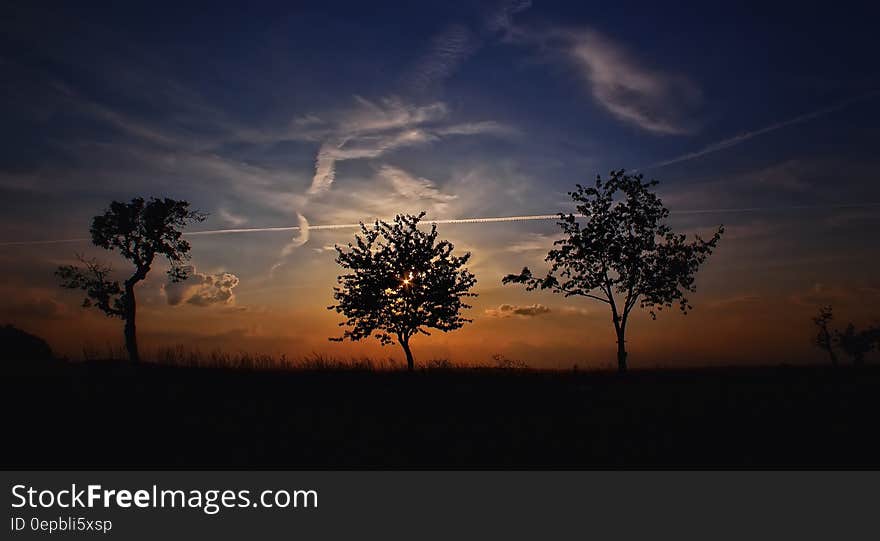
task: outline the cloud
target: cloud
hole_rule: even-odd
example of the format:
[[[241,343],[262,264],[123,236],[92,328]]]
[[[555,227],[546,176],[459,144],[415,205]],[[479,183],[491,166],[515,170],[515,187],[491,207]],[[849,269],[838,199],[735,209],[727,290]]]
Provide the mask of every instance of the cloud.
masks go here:
[[[687,77],[644,65],[627,49],[610,38],[591,28],[570,29],[562,28],[539,29],[513,25],[509,23],[506,28],[505,42],[534,47],[553,61],[561,61],[573,67],[587,85],[592,96],[598,105],[620,120],[652,133],[662,135],[677,135],[693,133],[697,127],[693,117],[702,100],[702,93],[699,87]]]
[[[237,215],[223,208],[218,209],[218,214],[222,220],[234,226],[240,226],[247,223],[248,219],[242,216]]]
[[[271,266],[269,273],[271,277],[278,268],[284,265],[286,258],[295,250],[308,242],[310,235],[310,226],[308,220],[302,214],[297,213],[298,222],[297,231],[297,235],[292,238],[282,249],[279,255],[279,260]]]
[[[308,194],[316,194],[327,190],[335,180],[335,166],[337,159],[331,148],[328,147],[328,143],[324,143],[321,147],[316,158],[315,165],[315,173],[311,184],[308,190]]]
[[[444,80],[451,76],[462,62],[479,47],[478,39],[466,26],[459,24],[452,24],[433,39],[429,51],[418,62],[410,78],[410,87],[417,92],[425,90],[433,84]]]
[[[568,315],[583,316],[592,314],[589,310],[584,308],[572,306],[565,306],[556,310],[556,312]]]
[[[513,28],[512,16],[531,7],[531,0],[508,0],[500,3],[486,15],[483,26],[475,32],[465,25],[456,23],[447,26],[431,40],[430,48],[417,62],[406,78],[405,84],[411,90],[417,93],[426,91],[451,77],[463,62],[481,47],[485,39],[490,39],[492,34],[503,32],[506,36]]]
[[[458,23],[450,24],[432,38],[428,50],[416,61],[415,65],[404,78],[404,84],[410,91],[418,93],[427,91],[451,77],[463,62],[481,48],[485,40],[492,39],[500,32],[504,34],[503,38],[513,31],[513,15],[531,7],[531,0],[503,0],[487,12],[482,25],[477,25],[477,30],[473,31],[469,26]]]
[[[653,133],[662,134],[684,134],[694,132],[695,126],[689,121],[689,115],[701,99],[701,90],[686,78],[643,66],[619,45],[594,30],[584,30],[566,34],[567,53],[590,86],[591,93],[598,104],[619,119]]]
[[[309,239],[309,221],[301,214],[297,213],[299,231],[297,235],[293,237],[287,245],[281,250],[281,257],[286,257],[297,248],[307,243]]]
[[[315,161],[315,173],[307,193],[312,196],[321,194],[329,190],[336,178],[336,163],[343,161],[361,159],[375,159],[397,149],[434,143],[445,136],[508,135],[516,133],[514,129],[494,121],[485,121],[455,124],[442,124],[449,114],[448,106],[439,102],[419,106],[410,104],[396,97],[386,98],[376,103],[355,95],[356,107],[337,122],[335,128],[324,139],[318,151]]]
[[[880,289],[875,287],[830,285],[816,283],[806,291],[796,292],[790,296],[790,301],[795,304],[803,306],[814,307],[825,305],[841,305],[875,303],[880,299]]]
[[[224,272],[212,274],[198,273],[194,266],[190,265],[185,267],[189,275],[187,279],[180,282],[168,282],[161,287],[169,305],[176,306],[184,303],[202,307],[217,305],[235,305],[235,296],[233,289],[240,284],[239,278],[232,273]]]
[[[447,107],[441,103],[433,103],[422,106],[409,105],[398,98],[387,98],[376,103],[355,95],[357,107],[337,122],[334,133],[321,144],[315,162],[315,173],[308,194],[313,195],[327,191],[335,180],[335,168],[338,161],[369,158],[376,158],[392,150],[406,146],[424,144],[436,138],[417,126],[444,118],[448,113]]]
[[[549,251],[553,246],[554,238],[548,235],[537,233],[529,233],[521,240],[505,247],[504,252],[521,253],[532,251]]]
[[[485,314],[490,317],[504,318],[513,317],[531,317],[543,315],[551,312],[550,308],[541,304],[537,304],[526,306],[522,306],[507,304],[501,304],[498,308],[485,310]]]
[[[320,125],[324,123],[323,119],[313,114],[305,114],[307,115],[298,116],[293,119],[293,124],[297,126],[307,126]]]
[[[489,30],[493,32],[503,31],[507,33],[511,31],[513,27],[513,15],[526,10],[532,6],[531,0],[511,0],[502,3],[498,8],[487,17],[486,25]]]
[[[0,313],[9,318],[22,319],[37,319],[41,320],[50,319],[61,319],[68,316],[68,310],[66,305],[54,299],[45,297],[34,297],[19,300],[5,306]]]
[[[355,100],[358,106],[354,111],[347,111],[342,114],[342,120],[337,123],[340,132],[355,135],[398,129],[404,129],[412,126],[440,120],[446,117],[449,112],[447,105],[441,102],[436,102],[419,106],[408,103],[398,97],[387,97],[376,103],[356,95]]]
[[[388,186],[387,179],[355,176],[347,192],[327,194],[337,179],[337,163],[354,160],[377,160],[397,150],[436,144],[448,137],[508,136],[518,133],[514,128],[492,120],[453,118],[449,107],[441,101],[413,102],[393,95],[373,100],[356,95],[350,104],[318,111],[301,110],[281,124],[270,123],[253,124],[215,109],[196,93],[175,88],[159,97],[147,94],[144,99],[156,99],[155,108],[166,115],[142,116],[127,110],[119,110],[98,103],[84,95],[59,85],[55,92],[63,105],[74,104],[75,109],[119,130],[122,136],[111,141],[64,140],[63,150],[79,157],[82,163],[90,165],[74,169],[48,167],[33,174],[39,177],[33,183],[19,175],[0,177],[2,183],[51,190],[72,185],[105,188],[125,171],[127,185],[162,191],[177,189],[179,179],[186,179],[208,199],[200,204],[216,211],[217,228],[242,228],[255,221],[286,221],[299,213],[320,217],[322,222],[340,218],[379,216],[387,218],[397,202],[406,202],[405,189],[377,195],[375,200],[361,202],[348,196],[349,192],[369,197],[376,187],[376,179]],[[279,143],[296,142],[314,144],[313,169],[302,172],[273,159],[262,160],[277,150]],[[418,193],[439,206],[453,199],[438,190],[434,195],[424,189]],[[244,145],[264,146],[265,152],[250,152],[245,162],[236,150]],[[245,204],[251,211],[242,216],[241,207],[229,206],[231,197]],[[145,73],[141,79],[155,78],[158,82],[168,78],[163,74]],[[378,195],[392,195],[393,201],[383,202]],[[454,48],[441,49],[447,53],[459,51]],[[452,31],[446,36],[451,40],[457,35]]]
[[[515,128],[495,121],[482,121],[480,122],[474,122],[451,125],[451,126],[440,128],[435,131],[438,135],[493,135],[501,137],[520,135],[520,131]]]
[[[498,318],[528,318],[540,316],[551,313],[567,316],[582,316],[591,314],[588,310],[580,307],[572,306],[564,306],[560,308],[551,308],[541,304],[525,305],[525,306],[506,304],[501,304],[497,308],[484,310],[484,314],[489,317]]]
[[[756,309],[763,303],[767,303],[767,297],[752,293],[745,293],[738,295],[717,299],[708,303],[708,308],[728,311],[739,309]]]
[[[376,158],[390,151],[401,147],[425,144],[436,139],[434,135],[419,129],[409,129],[387,135],[359,136],[348,136],[336,141],[326,142],[322,145],[316,158],[315,175],[308,191],[312,195],[322,193],[329,189],[335,179],[335,164],[340,161],[369,158]]]
[[[378,176],[390,183],[395,193],[403,197],[408,200],[415,200],[436,203],[443,207],[449,202],[456,199],[457,195],[445,194],[440,192],[433,182],[427,178],[415,177],[402,169],[388,165],[383,165],[378,171]]]

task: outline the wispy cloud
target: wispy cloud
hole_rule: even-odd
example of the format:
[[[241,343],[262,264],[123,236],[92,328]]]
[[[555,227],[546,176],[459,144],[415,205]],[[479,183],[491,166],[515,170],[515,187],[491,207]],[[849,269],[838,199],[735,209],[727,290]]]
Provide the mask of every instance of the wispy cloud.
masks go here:
[[[550,60],[562,62],[572,66],[577,74],[586,84],[596,104],[618,119],[648,132],[660,135],[677,135],[693,133],[698,129],[695,113],[702,101],[702,92],[698,85],[686,76],[647,65],[623,45],[592,28],[573,28],[556,27],[542,29],[509,24],[505,41],[534,47]]]
[[[507,33],[511,31],[513,27],[513,16],[528,9],[532,6],[531,0],[511,0],[503,2],[496,9],[490,13],[486,20],[487,29],[493,32],[501,31]]]
[[[286,258],[292,254],[296,249],[304,245],[308,242],[310,234],[310,228],[308,220],[301,214],[297,213],[298,225],[296,229],[297,233],[281,250],[278,261],[270,268],[270,275],[272,274],[285,263]]]
[[[600,105],[617,118],[647,131],[659,134],[684,134],[694,132],[696,127],[690,115],[693,109],[701,101],[701,91],[695,84],[685,77],[644,66],[620,45],[595,30],[585,30],[567,33],[567,53],[589,85],[593,97]]]
[[[793,304],[810,307],[816,307],[831,304],[836,306],[862,304],[874,305],[880,298],[880,291],[877,287],[851,284],[844,286],[837,284],[829,285],[815,282],[809,289],[796,292],[790,295],[789,300]]]
[[[554,240],[551,236],[538,233],[531,233],[518,241],[505,247],[504,251],[515,253],[523,253],[533,251],[546,251],[552,248]]]
[[[489,317],[503,318],[514,317],[534,317],[550,313],[552,311],[549,307],[539,304],[523,306],[507,304],[501,304],[498,308],[485,310],[485,315]]]
[[[336,178],[336,166],[338,162],[349,160],[378,158],[392,151],[405,147],[431,144],[445,136],[508,135],[517,132],[513,129],[495,121],[481,121],[466,123],[448,124],[449,109],[444,103],[438,102],[420,106],[407,103],[399,98],[386,98],[377,103],[356,96],[357,108],[337,124],[336,131],[321,144],[315,160],[315,173],[307,194],[316,195],[328,191]]]
[[[438,128],[435,133],[439,135],[492,135],[502,137],[520,135],[520,131],[512,126],[494,121],[481,121],[477,122],[470,122],[452,125]]]
[[[434,100],[415,102],[410,98],[393,96],[377,99],[355,96],[353,104],[298,111],[286,120],[244,119],[233,111],[215,108],[207,98],[178,84],[164,83],[173,79],[156,66],[144,68],[123,81],[111,81],[157,114],[143,115],[138,108],[114,106],[63,80],[40,74],[42,86],[50,89],[58,106],[112,128],[117,136],[110,140],[66,139],[56,143],[67,154],[76,156],[84,166],[33,172],[41,182],[30,182],[19,175],[0,178],[1,184],[53,190],[73,185],[105,188],[125,174],[126,184],[133,191],[177,189],[181,178],[187,179],[184,198],[197,191],[201,208],[216,209],[211,221],[218,232],[225,227],[236,230],[266,220],[288,221],[292,216],[320,216],[322,221],[343,221],[352,218],[387,215],[391,209],[424,207],[443,216],[456,198],[453,185],[442,191],[432,181],[395,167],[376,164],[378,174],[371,176],[355,173],[348,191],[332,192],[339,162],[379,160],[402,149],[435,144],[452,137],[507,137],[519,134],[515,128],[493,120],[456,117],[445,102]],[[423,75],[432,81],[448,76],[482,38],[466,27],[452,25],[432,40]],[[314,143],[314,171],[295,169],[275,157],[281,147],[304,153]],[[283,259],[308,239],[307,233],[278,248]],[[141,90],[146,86],[164,89],[159,95]],[[72,235],[62,241],[87,240]],[[292,230],[303,231],[307,226],[296,225]]]
[[[531,0],[506,0],[499,3],[487,12],[482,25],[472,28],[464,24],[456,23],[447,26],[431,39],[428,49],[416,62],[414,66],[404,78],[404,85],[412,92],[417,94],[435,89],[446,80],[450,78],[469,57],[477,52],[486,41],[494,39],[496,34],[503,32],[506,37],[513,27],[513,16],[531,7]]]
[[[435,121],[445,118],[449,112],[448,106],[441,102],[435,102],[423,105],[414,105],[398,97],[388,97],[375,102],[357,95],[353,97],[358,107],[352,110],[344,110],[338,113],[341,118],[337,121],[338,131],[343,134],[355,135],[399,129],[405,129],[413,126]]]
[[[436,136],[424,130],[412,128],[392,133],[368,136],[364,135],[357,136],[349,135],[337,140],[326,142],[322,144],[316,157],[315,174],[308,193],[313,195],[322,193],[329,189],[335,179],[337,162],[358,159],[378,158],[386,153],[399,148],[409,146],[423,145],[436,140]]]
[[[424,91],[434,84],[443,81],[449,77],[467,57],[475,51],[479,45],[478,38],[469,28],[461,24],[452,24],[432,39],[429,51],[418,61],[409,78],[409,86],[416,92]]]
[[[402,169],[388,165],[383,165],[378,172],[379,177],[389,182],[395,192],[406,199],[419,201],[425,204],[438,205],[444,208],[447,203],[456,199],[457,195],[442,193],[431,180],[414,176]]]
[[[878,96],[880,92],[872,93],[849,99],[831,106],[800,115],[789,119],[771,124],[762,128],[749,131],[719,141],[706,146],[699,150],[691,152],[669,159],[658,162],[642,168],[642,170],[654,169],[699,158],[740,144],[754,138],[788,127],[810,121],[843,109],[857,102],[866,100]]]
[[[311,196],[327,191],[335,180],[337,162],[356,159],[375,158],[397,148],[428,143],[435,137],[419,127],[445,118],[449,111],[445,104],[438,102],[420,106],[411,105],[398,98],[387,98],[375,103],[359,96],[355,96],[357,107],[346,114],[337,122],[334,133],[322,143],[316,157],[314,177],[308,191]]]
[[[226,222],[238,228],[248,222],[248,219],[242,216],[233,213],[224,208],[219,208],[218,213],[219,217]]]
[[[282,258],[288,256],[295,249],[307,243],[309,239],[309,233],[310,229],[308,220],[303,215],[298,213],[297,216],[299,225],[298,228],[298,234],[290,240],[290,242],[282,249],[281,254]]]

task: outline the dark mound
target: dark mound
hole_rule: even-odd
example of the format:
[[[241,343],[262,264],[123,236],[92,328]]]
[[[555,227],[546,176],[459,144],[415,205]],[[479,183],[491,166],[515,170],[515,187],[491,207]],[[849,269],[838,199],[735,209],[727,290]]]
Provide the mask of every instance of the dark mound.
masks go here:
[[[8,362],[49,361],[54,360],[51,349],[45,340],[8,324],[0,328],[0,361]]]

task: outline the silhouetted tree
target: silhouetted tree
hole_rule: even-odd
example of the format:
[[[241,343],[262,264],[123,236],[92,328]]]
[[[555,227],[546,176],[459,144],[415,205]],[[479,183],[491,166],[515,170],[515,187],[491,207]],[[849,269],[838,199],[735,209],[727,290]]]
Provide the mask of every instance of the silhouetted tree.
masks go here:
[[[112,279],[112,268],[93,259],[78,257],[83,266],[69,265],[59,267],[55,273],[62,280],[62,287],[85,290],[86,296],[83,302],[84,307],[94,306],[110,317],[120,317],[124,322],[124,334],[127,353],[131,361],[139,361],[139,354],[136,333],[136,307],[135,286],[148,275],[156,256],[164,256],[172,266],[168,272],[171,281],[180,281],[187,278],[187,269],[179,264],[189,259],[190,245],[182,236],[181,228],[189,224],[203,221],[207,215],[191,210],[189,202],[167,198],[161,199],[153,198],[146,202],[143,198],[135,198],[128,203],[114,201],[104,213],[93,218],[90,230],[93,244],[104,249],[117,251],[135,266],[133,274],[121,283]]]
[[[361,222],[361,234],[355,236],[355,244],[349,243],[347,249],[337,246],[336,263],[352,272],[337,277],[339,287],[335,287],[333,295],[337,304],[327,308],[344,315],[347,319],[339,326],[348,326],[342,337],[329,339],[337,342],[347,339],[355,341],[374,336],[384,345],[399,342],[405,354],[409,371],[413,370],[415,362],[408,342],[418,332],[429,336],[428,327],[445,332],[457,329],[471,321],[460,315],[461,310],[471,307],[463,302],[463,298],[477,296],[469,292],[476,282],[475,276],[465,268],[471,253],[460,256],[453,255],[453,245],[446,240],[438,241],[436,225],[432,225],[429,233],[418,228],[423,212],[418,215],[397,215],[392,224],[377,220],[370,229]]]
[[[834,348],[834,339],[832,332],[829,328],[829,324],[833,319],[832,306],[828,305],[820,308],[817,316],[811,318],[818,329],[814,340],[814,344],[828,353],[832,366],[838,366],[838,360]]]
[[[835,341],[852,361],[855,366],[859,366],[863,365],[866,354],[873,350],[880,337],[880,328],[871,327],[861,330],[856,329],[853,323],[849,323],[843,332],[836,331],[835,336]]]
[[[652,189],[658,181],[644,182],[641,174],[631,176],[620,170],[611,172],[607,182],[598,176],[593,187],[577,186],[577,190],[569,193],[583,221],[573,214],[559,214],[564,238],[556,241],[545,259],[551,266],[545,277],[535,277],[527,266],[518,274],[504,276],[503,283],[524,283],[527,290],[546,289],[569,296],[583,296],[607,304],[610,309],[618,347],[618,369],[622,372],[627,370],[627,356],[625,336],[629,315],[636,306],[649,310],[652,318],[656,318],[656,312],[677,303],[684,314],[691,308],[685,293],[695,291],[694,274],[718,244],[724,228],[720,226],[708,242],[697,236],[695,241],[687,243],[685,235],[673,233],[665,221],[669,213]]]

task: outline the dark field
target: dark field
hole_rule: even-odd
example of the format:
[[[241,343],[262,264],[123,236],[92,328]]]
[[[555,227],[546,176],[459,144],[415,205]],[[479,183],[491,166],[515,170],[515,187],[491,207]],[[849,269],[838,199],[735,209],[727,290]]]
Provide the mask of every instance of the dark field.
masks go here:
[[[509,370],[438,370],[413,373],[372,371],[245,371],[96,362],[12,370],[7,364],[3,376],[4,424],[3,467],[123,468],[142,467],[223,468],[418,468],[867,467],[880,466],[880,370],[872,367],[861,369],[816,367],[633,372],[629,374],[513,371]]]

